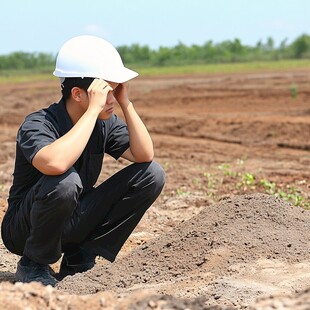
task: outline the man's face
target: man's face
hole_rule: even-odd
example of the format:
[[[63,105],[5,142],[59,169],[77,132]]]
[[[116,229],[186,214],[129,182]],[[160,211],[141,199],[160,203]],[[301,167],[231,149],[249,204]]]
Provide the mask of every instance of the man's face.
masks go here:
[[[99,112],[98,118],[102,120],[106,120],[110,118],[114,111],[114,105],[116,101],[116,100],[113,94],[113,91],[110,91],[107,95],[106,101],[105,105],[100,113]],[[81,95],[82,99],[80,103],[80,107],[83,109],[82,113],[85,113],[88,107],[89,103],[89,99],[88,95],[86,91],[80,88]],[[117,83],[106,81],[110,86],[113,90],[120,84]]]
[[[110,91],[107,96],[106,103],[106,104],[102,111],[99,113],[98,118],[102,120],[106,120],[110,118],[114,111],[114,105],[116,101],[112,91]],[[118,85],[118,83],[111,82],[107,81],[107,82],[111,87],[114,90]]]

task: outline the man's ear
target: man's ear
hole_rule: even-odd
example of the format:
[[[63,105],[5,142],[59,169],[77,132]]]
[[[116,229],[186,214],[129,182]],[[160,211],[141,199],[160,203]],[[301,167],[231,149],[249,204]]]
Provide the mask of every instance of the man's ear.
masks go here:
[[[80,102],[81,98],[82,92],[81,88],[77,87],[73,87],[71,90],[71,95],[74,100]]]

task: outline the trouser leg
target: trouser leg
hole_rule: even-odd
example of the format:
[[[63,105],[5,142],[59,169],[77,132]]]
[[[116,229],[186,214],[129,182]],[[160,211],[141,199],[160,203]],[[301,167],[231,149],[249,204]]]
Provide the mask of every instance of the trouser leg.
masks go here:
[[[114,175],[85,196],[81,197],[77,212],[74,213],[67,222],[63,238],[63,243],[68,245],[73,243],[82,245],[82,247],[102,256],[110,261],[114,261],[121,248],[146,211],[159,195],[164,185],[165,179],[163,169],[155,162],[147,163],[133,164],[125,168]]]
[[[19,255],[25,255],[36,262],[44,264],[48,264],[56,262],[61,256],[61,238],[66,220],[72,213],[76,207],[79,195],[82,189],[81,181],[76,171],[72,168],[62,175],[56,176],[43,176],[39,181],[28,193],[24,200],[13,208],[15,209],[3,228],[4,234],[7,234],[6,239],[8,238],[9,250]]]

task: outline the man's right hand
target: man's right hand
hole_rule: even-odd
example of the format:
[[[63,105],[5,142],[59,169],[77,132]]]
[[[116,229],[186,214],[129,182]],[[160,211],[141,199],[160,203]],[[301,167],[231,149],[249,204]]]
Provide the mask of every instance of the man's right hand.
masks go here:
[[[88,95],[89,103],[88,109],[94,109],[98,114],[102,111],[105,106],[107,98],[109,92],[113,91],[112,87],[104,80],[100,79],[94,79],[94,80],[89,87],[87,91]]]

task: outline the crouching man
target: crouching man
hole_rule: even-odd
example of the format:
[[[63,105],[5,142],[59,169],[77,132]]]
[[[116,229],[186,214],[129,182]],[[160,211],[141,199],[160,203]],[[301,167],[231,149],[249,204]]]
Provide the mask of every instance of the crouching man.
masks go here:
[[[154,154],[152,141],[146,128],[128,97],[128,81],[137,76],[137,73],[125,67],[117,50],[108,42],[100,38],[92,36],[78,36],[67,41],[58,53],[54,75],[61,79],[62,96],[60,101],[27,116],[17,132],[16,156],[13,182],[9,194],[7,211],[3,220],[1,229],[3,242],[9,251],[21,256],[16,272],[16,280],[22,282],[38,281],[46,285],[54,285],[66,276],[91,269],[95,264],[95,259],[98,255],[113,262],[123,245],[146,211],[160,194],[166,178],[162,169],[153,159]],[[94,186],[100,173],[105,152],[116,159],[121,157],[133,162],[96,187]],[[63,253],[59,274],[53,274],[49,265],[58,261]],[[125,122],[114,114],[115,103],[119,105],[125,118]]]

